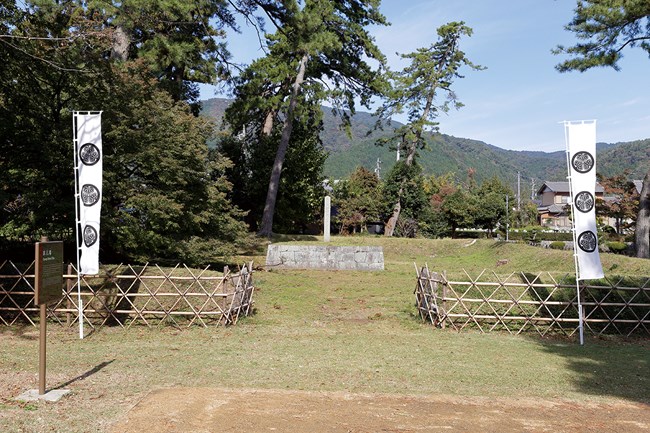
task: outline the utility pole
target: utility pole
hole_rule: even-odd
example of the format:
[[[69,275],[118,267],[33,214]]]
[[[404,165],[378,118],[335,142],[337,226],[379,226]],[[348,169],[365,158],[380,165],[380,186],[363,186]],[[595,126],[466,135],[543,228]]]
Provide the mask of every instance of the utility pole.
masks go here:
[[[507,194],[506,195],[506,242],[510,241],[509,240],[509,198]]]
[[[535,183],[534,178],[531,178],[531,201],[533,201],[535,196]]]
[[[521,191],[520,184],[521,178],[519,170],[517,173],[517,208],[518,212],[520,210],[521,202]]]

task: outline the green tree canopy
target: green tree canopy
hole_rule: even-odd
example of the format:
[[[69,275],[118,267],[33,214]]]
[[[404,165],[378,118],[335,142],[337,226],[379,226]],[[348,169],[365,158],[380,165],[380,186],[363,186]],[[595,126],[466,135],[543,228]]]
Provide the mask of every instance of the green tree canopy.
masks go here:
[[[227,172],[234,185],[232,196],[233,201],[248,212],[247,221],[251,229],[257,231],[262,220],[266,197],[268,193],[268,180],[271,174],[282,132],[281,124],[272,120],[269,125],[265,109],[269,107],[265,102],[255,103],[260,97],[253,91],[255,78],[246,81],[238,91],[241,96],[226,110],[226,121],[230,129],[219,141],[218,148],[235,163]],[[274,217],[274,225],[277,230],[290,233],[299,232],[316,218],[322,204],[321,200],[324,194],[322,169],[327,156],[322,144],[319,133],[322,129],[322,112],[301,94],[300,101],[294,111],[296,119],[287,148],[278,190],[276,211]]]
[[[261,126],[257,129],[265,136],[271,136],[275,127],[280,130],[275,159],[271,167],[262,219],[259,234],[263,236],[271,236],[278,197],[281,176],[294,128],[294,123],[320,116],[320,102],[329,100],[338,108],[346,108],[353,112],[356,97],[365,105],[377,91],[378,73],[368,62],[369,58],[383,63],[384,59],[366,28],[374,24],[384,24],[386,19],[378,12],[379,0],[343,0],[334,2],[323,0],[288,0],[283,2],[279,12],[268,14],[277,29],[275,33],[267,35],[269,55],[253,63],[238,82],[235,91],[239,106],[238,111],[246,114],[237,116],[247,122],[256,116],[254,123]],[[239,125],[233,124],[234,131],[239,131]]]
[[[460,228],[472,228],[475,222],[474,217],[476,213],[477,204],[474,196],[463,189],[459,189],[446,197],[442,203],[441,210],[451,230],[452,238],[456,237],[456,230]]]
[[[245,237],[245,228],[239,221],[242,215],[227,198],[230,187],[223,174],[229,162],[216,153],[209,159],[206,142],[213,134],[213,125],[193,115],[187,103],[165,89],[150,62],[143,58],[117,60],[109,55],[112,45],[102,11],[81,7],[77,1],[54,1],[38,0],[18,9],[3,5],[0,12],[8,21],[3,23],[7,38],[0,38],[0,58],[3,62],[0,74],[0,229],[2,239],[29,241],[46,235],[53,239],[73,240],[75,223],[74,184],[72,149],[72,110],[103,110],[104,184],[102,203],[102,259],[119,257],[125,260],[146,261],[160,259],[195,264],[216,260],[233,251]]]
[[[6,238],[21,239],[36,239],[45,234],[59,238],[71,235],[74,225],[74,214],[72,156],[72,136],[70,107],[73,103],[80,109],[97,109],[86,104],[94,90],[102,86],[102,77],[111,72],[101,55],[105,40],[100,33],[97,37],[92,34],[93,23],[77,11],[72,2],[43,2],[38,7],[27,4],[26,9],[4,4],[0,11],[3,16],[3,36],[0,40],[0,130],[0,187],[2,202],[0,209],[0,231]]]
[[[419,48],[414,52],[400,56],[410,61],[409,65],[399,72],[387,71],[386,76],[391,85],[386,94],[386,102],[378,111],[379,118],[384,119],[407,111],[409,123],[394,130],[394,136],[400,141],[399,147],[405,151],[407,164],[411,164],[415,157],[418,149],[424,148],[425,142],[423,135],[425,130],[437,130],[438,124],[436,120],[440,113],[448,112],[450,108],[460,108],[463,104],[458,101],[456,93],[451,89],[454,79],[463,78],[459,70],[465,66],[475,70],[480,70],[485,68],[472,63],[460,48],[460,39],[464,36],[471,36],[474,31],[463,22],[451,22],[437,28],[438,40],[428,48]]]
[[[505,223],[506,211],[506,196],[512,197],[513,195],[509,188],[497,177],[483,181],[481,185],[475,192],[475,201],[476,205],[474,217],[474,223],[476,227],[487,229],[490,236],[499,223]]]
[[[199,96],[197,83],[214,83],[227,74],[229,55],[225,41],[225,29],[236,28],[235,18],[230,9],[230,2],[223,0],[195,0],[190,2],[183,0],[90,0],[81,4],[90,16],[100,17],[102,26],[110,37],[111,47],[110,54],[113,59],[120,61],[143,59],[151,72],[157,79],[161,88],[168,92],[176,100],[197,101]]]
[[[104,126],[104,189],[102,234],[114,254],[140,261],[176,261],[182,258],[188,264],[206,263],[231,254],[246,241],[246,231],[242,219],[243,215],[229,200],[230,184],[225,175],[226,169],[231,163],[215,151],[209,157],[206,142],[214,135],[214,126],[202,117],[194,117],[187,103],[174,101],[170,95],[156,88],[156,81],[147,79],[146,68],[139,77],[133,73],[120,73],[116,78],[116,87],[110,89],[113,97],[105,99]]]
[[[398,224],[399,220],[395,219],[395,224],[392,228],[397,236],[415,236],[419,229],[419,222],[429,221],[430,206],[424,188],[424,179],[420,165],[416,163],[410,165],[402,160],[395,164],[389,172],[384,183],[384,191],[385,215],[398,213],[404,221]]]
[[[334,193],[333,206],[335,206],[337,213],[334,220],[339,226],[339,233],[347,233],[361,231],[365,230],[365,225],[369,222],[381,221],[383,205],[381,182],[376,173],[369,171],[363,167],[359,166],[348,178],[334,185]]]
[[[441,112],[447,112],[451,106],[458,109],[463,105],[458,101],[455,93],[450,88],[456,78],[462,78],[459,71],[464,65],[476,70],[484,68],[469,62],[459,45],[461,36],[471,36],[473,30],[461,22],[452,22],[437,28],[438,40],[428,48],[421,48],[412,53],[401,56],[410,60],[410,65],[398,73],[389,71],[385,74],[390,85],[385,92],[386,101],[378,111],[380,122],[394,115],[407,111],[409,120],[407,124],[395,129],[392,137],[377,141],[381,145],[398,139],[397,147],[405,152],[405,162],[408,166],[413,165],[419,149],[423,149],[426,144],[424,136],[425,131],[436,130],[438,124],[435,120]],[[385,234],[390,237],[398,223],[402,207],[401,194],[397,194],[391,215],[386,224]]]
[[[623,56],[623,50],[627,47],[638,47],[650,54],[650,3],[646,0],[578,0],[573,20],[565,26],[566,30],[575,33],[578,39],[584,41],[570,47],[559,46],[554,50],[554,54],[568,54],[571,58],[555,66],[561,72],[577,70],[582,72],[593,67],[606,66],[619,70],[618,63]]]

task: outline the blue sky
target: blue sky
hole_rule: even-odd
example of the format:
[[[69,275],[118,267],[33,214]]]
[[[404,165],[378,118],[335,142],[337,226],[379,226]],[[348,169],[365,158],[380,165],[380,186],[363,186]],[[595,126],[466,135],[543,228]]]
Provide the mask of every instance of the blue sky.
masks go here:
[[[395,52],[407,53],[432,44],[437,38],[436,28],[449,21],[463,21],[474,30],[474,35],[461,41],[461,47],[472,62],[488,67],[483,71],[465,70],[465,78],[457,80],[452,87],[465,106],[440,117],[440,132],[460,137],[475,139],[506,149],[550,152],[564,149],[564,129],[560,122],[567,120],[597,120],[597,140],[604,142],[629,141],[650,138],[650,89],[647,78],[650,67],[650,58],[640,49],[626,49],[618,72],[610,68],[593,69],[583,73],[575,72],[560,74],[553,67],[564,58],[550,53],[557,44],[572,45],[576,37],[563,29],[573,16],[574,0],[400,0],[383,0],[381,9],[392,26],[371,28],[378,45],[388,58],[391,68],[400,69],[404,66]],[[243,33],[228,38],[235,61],[247,63],[261,54],[255,34],[242,25]],[[202,87],[202,98],[215,97],[213,88]]]

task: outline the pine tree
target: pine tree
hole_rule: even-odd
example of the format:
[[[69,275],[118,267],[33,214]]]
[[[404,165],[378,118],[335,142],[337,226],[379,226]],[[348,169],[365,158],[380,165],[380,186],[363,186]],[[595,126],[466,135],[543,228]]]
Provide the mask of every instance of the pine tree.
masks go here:
[[[402,58],[411,60],[409,66],[399,72],[387,72],[387,77],[392,86],[386,93],[386,101],[378,112],[380,118],[384,119],[407,111],[409,122],[395,130],[392,138],[380,140],[379,145],[397,139],[399,150],[406,153],[405,163],[409,166],[414,163],[418,150],[425,148],[425,131],[436,131],[439,125],[435,120],[441,112],[446,112],[451,108],[458,108],[462,107],[451,87],[455,79],[464,77],[460,74],[460,69],[465,66],[475,70],[485,69],[471,62],[460,48],[460,39],[464,36],[471,36],[474,31],[463,22],[450,22],[438,28],[438,41],[427,48],[421,48],[412,53],[402,55]],[[394,206],[392,214],[387,223],[385,234],[391,236],[399,218],[402,206],[398,199]]]
[[[199,93],[197,83],[213,84],[227,75],[229,55],[225,41],[225,28],[236,28],[235,17],[230,9],[230,2],[223,0],[98,0],[90,0],[79,5],[86,8],[89,15],[96,14],[102,18],[102,24],[109,34],[111,41],[110,53],[114,61],[122,61],[143,59],[163,90],[167,91],[176,101],[183,100],[194,103],[196,115],[198,108],[197,104]]]
[[[271,15],[278,31],[268,37],[269,53],[267,57],[253,63],[244,77],[255,81],[250,85],[241,81],[237,97],[248,101],[264,99],[257,107],[249,102],[243,102],[241,106],[248,107],[261,119],[256,122],[263,125],[262,132],[269,136],[275,127],[279,128],[280,134],[274,161],[271,168],[262,219],[258,234],[267,237],[271,235],[283,168],[296,121],[317,116],[322,101],[330,100],[336,108],[345,108],[353,112],[356,97],[365,105],[377,91],[378,74],[365,59],[374,59],[383,64],[384,59],[365,27],[374,24],[385,24],[385,18],[378,12],[379,0],[340,0],[335,2],[323,0],[306,0],[302,6],[295,0],[286,0],[280,14]]]
[[[565,26],[566,30],[575,33],[578,38],[585,41],[570,47],[559,46],[554,50],[554,54],[567,54],[573,57],[555,66],[561,72],[577,70],[583,72],[590,68],[604,66],[619,69],[619,62],[623,55],[623,50],[627,47],[638,47],[650,54],[650,3],[646,0],[578,0],[573,20]]]

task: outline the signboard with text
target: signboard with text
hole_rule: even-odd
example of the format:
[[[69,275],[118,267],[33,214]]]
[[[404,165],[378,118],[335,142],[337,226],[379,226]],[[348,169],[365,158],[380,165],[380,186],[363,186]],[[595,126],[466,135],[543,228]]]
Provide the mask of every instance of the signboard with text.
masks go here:
[[[57,241],[53,242],[37,242],[35,245],[35,304],[40,305],[59,300],[63,295],[63,242]]]

